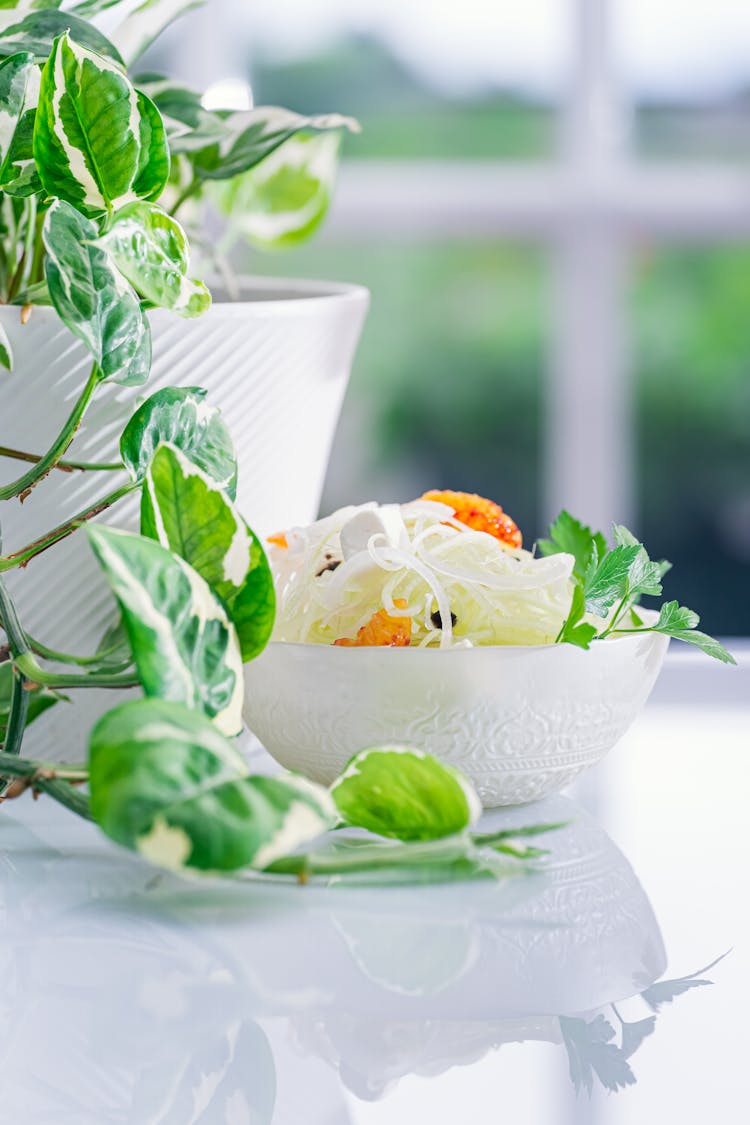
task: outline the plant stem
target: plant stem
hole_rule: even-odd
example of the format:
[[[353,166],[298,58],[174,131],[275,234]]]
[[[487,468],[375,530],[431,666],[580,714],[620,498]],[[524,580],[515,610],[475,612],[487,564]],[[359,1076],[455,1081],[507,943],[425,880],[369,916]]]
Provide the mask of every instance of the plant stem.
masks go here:
[[[84,667],[91,665],[98,665],[106,661],[109,656],[122,651],[121,646],[117,645],[102,650],[91,656],[80,656],[59,651],[51,648],[29,635],[28,638],[31,651],[43,659],[54,662]],[[132,658],[128,655],[117,663],[116,667],[119,671],[123,671],[132,665]]]
[[[7,636],[10,649],[14,658],[21,656],[29,652],[30,646],[28,638],[20,623],[15,605],[1,577],[0,579],[0,622]]]
[[[32,683],[54,689],[96,688],[128,689],[140,686],[140,681],[134,673],[130,675],[101,673],[68,674],[46,671],[40,666],[31,652],[28,651],[14,660],[15,667]]]
[[[121,462],[103,463],[60,460],[53,468],[64,472],[81,471],[124,471],[124,466]],[[9,447],[0,446],[0,457],[36,464],[42,460],[41,456]]]
[[[309,876],[353,873],[389,869],[404,863],[410,866],[426,860],[443,863],[466,858],[466,840],[459,837],[444,839],[424,842],[388,845],[378,844],[364,845],[349,852],[338,850],[331,852],[313,852],[283,857],[263,869],[265,873],[293,875],[303,879]]]
[[[84,523],[110,508],[117,502],[140,486],[138,483],[130,481],[107,495],[100,500],[72,518],[20,550],[7,556],[0,556],[0,572],[27,565],[29,561],[55,544],[63,540],[73,533]]]
[[[14,757],[19,755],[26,727],[30,699],[29,693],[25,688],[25,678],[14,668],[12,672],[12,683],[5,736],[2,746],[3,755]],[[5,792],[8,784],[5,779],[0,779],[0,799]]]
[[[174,205],[171,210],[172,216],[176,217],[177,211],[202,188],[202,180],[196,175],[191,181],[178,197]]]
[[[21,670],[14,667],[7,725],[2,747],[3,753],[12,758],[19,754],[25,731],[28,713],[29,701],[25,678]],[[1,578],[0,580],[0,620],[6,633],[11,654],[14,659],[19,655],[22,659],[28,650],[28,639],[20,624],[14,602]],[[0,797],[7,787],[4,782],[0,787]]]
[[[84,819],[93,820],[90,809],[90,804],[88,796],[77,789],[67,781],[54,778],[38,777],[33,784],[35,789],[41,791]]]
[[[32,760],[8,755],[0,752],[0,775],[23,778],[32,776],[39,771],[54,773],[57,778],[68,781],[83,782],[87,781],[89,776],[88,768],[84,765],[78,765]]]
[[[50,449],[40,459],[33,468],[15,481],[0,487],[0,500],[7,500],[19,496],[24,499],[35,485],[45,477],[58,463],[73,440],[100,380],[98,368],[95,363],[81,394],[72,411]]]
[[[72,784],[88,781],[88,770],[84,767],[77,767],[61,764],[30,761],[0,752],[0,775],[7,777],[20,779],[35,792],[43,792],[83,818],[92,819],[87,795],[78,791]]]
[[[606,629],[601,633],[597,639],[604,639],[611,633],[614,631],[620,631],[615,628],[629,600],[629,595],[626,594],[621,601],[614,614],[610,623]]]

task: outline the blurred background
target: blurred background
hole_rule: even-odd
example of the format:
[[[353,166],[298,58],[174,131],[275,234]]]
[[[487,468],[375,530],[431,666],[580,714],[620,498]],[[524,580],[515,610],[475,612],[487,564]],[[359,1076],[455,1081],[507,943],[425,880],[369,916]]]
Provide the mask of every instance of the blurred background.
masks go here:
[[[362,282],[372,290],[372,308],[343,414],[324,497],[324,510],[369,498],[406,500],[433,486],[477,491],[498,500],[522,526],[529,545],[562,505],[598,525],[629,522],[653,553],[676,563],[666,594],[699,609],[709,632],[750,635],[750,7],[745,0],[525,0],[460,0],[211,0],[166,35],[159,52],[176,76],[202,87],[231,76],[250,83],[256,104],[281,104],[308,114],[336,110],[360,117],[363,135],[347,138],[338,190],[326,227],[308,246],[287,253],[247,253],[238,264],[246,271]]]

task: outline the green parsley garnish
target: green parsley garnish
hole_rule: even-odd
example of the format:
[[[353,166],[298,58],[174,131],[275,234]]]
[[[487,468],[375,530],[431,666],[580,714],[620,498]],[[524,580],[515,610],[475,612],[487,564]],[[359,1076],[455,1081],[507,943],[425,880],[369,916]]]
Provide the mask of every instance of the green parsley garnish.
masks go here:
[[[658,632],[693,645],[714,658],[726,663],[736,663],[734,657],[718,641],[697,629],[700,619],[697,613],[672,601],[662,604],[657,622],[648,626],[636,609],[642,596],[659,597],[662,592],[662,580],[672,565],[666,560],[652,561],[644,545],[624,526],[615,525],[613,531],[614,545],[610,547],[602,533],[592,530],[564,510],[551,526],[549,538],[540,540],[536,546],[543,557],[559,553],[571,554],[575,561],[573,571],[574,586],[570,610],[556,639],[557,643],[569,643],[587,650],[593,641],[613,635]],[[586,618],[586,614],[605,620],[601,628]]]

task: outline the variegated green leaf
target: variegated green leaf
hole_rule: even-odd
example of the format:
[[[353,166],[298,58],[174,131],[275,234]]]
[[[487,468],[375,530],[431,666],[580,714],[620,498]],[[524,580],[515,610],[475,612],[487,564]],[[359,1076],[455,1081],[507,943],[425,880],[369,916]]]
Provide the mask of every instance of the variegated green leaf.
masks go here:
[[[68,32],[79,45],[111,59],[120,66],[124,66],[123,60],[112,43],[92,24],[70,12],[50,9],[30,12],[21,19],[15,11],[11,22],[0,21],[0,58],[22,51],[31,52],[37,61],[43,62],[49,57],[56,39]]]
[[[143,480],[159,445],[166,443],[173,444],[233,498],[236,491],[237,469],[236,454],[230,433],[222,419],[220,410],[205,401],[206,391],[202,388],[179,388],[169,387],[156,392],[141,405],[128,422],[121,437],[120,448],[123,461],[134,480]]]
[[[170,151],[174,154],[198,151],[225,138],[227,134],[227,129],[221,117],[204,109],[201,102],[201,94],[187,86],[159,75],[148,74],[137,79],[138,88],[153,100],[162,116],[169,141]]]
[[[132,188],[132,194],[139,199],[154,201],[161,195],[169,179],[170,169],[170,160],[169,147],[165,128],[158,108],[146,95],[138,91],[137,96],[140,119],[139,127],[140,149],[137,173]]]
[[[176,447],[164,444],[158,448],[148,471],[142,494],[141,531],[186,560],[205,580],[227,608],[238,634],[243,661],[247,662],[259,654],[268,642],[273,627],[275,611],[274,585],[269,565],[261,545],[220,486],[205,474]]]
[[[116,7],[124,3],[124,0],[80,0],[82,1],[73,5],[72,11],[81,17],[89,18],[111,8]]]
[[[140,196],[154,199],[164,187],[169,173],[164,130],[156,107],[135,89],[120,68],[110,60],[79,45],[67,33],[57,40],[43,71],[34,134],[34,154],[43,186],[50,196],[62,198],[80,208],[95,212],[120,207]]]
[[[279,107],[260,107],[247,111],[233,114],[225,121],[226,135],[220,142],[198,153],[195,158],[196,172],[205,179],[230,179],[253,168],[292,137],[303,131],[349,130],[357,133],[360,128],[356,120],[336,114],[307,117]]]
[[[6,28],[17,24],[27,16],[36,11],[48,9],[58,9],[61,5],[61,0],[0,0],[0,35]]]
[[[112,38],[128,65],[132,64],[161,33],[172,22],[190,9],[201,6],[206,0],[147,0],[133,11],[114,32]]]
[[[354,757],[332,787],[331,791],[342,818],[350,825],[363,828],[379,835],[409,841],[438,839],[466,831],[479,817],[482,806],[477,794],[466,778],[457,770],[423,751],[407,747],[390,745],[363,750]]]
[[[233,736],[242,730],[243,673],[241,656],[236,632],[224,607],[205,582],[189,565],[153,540],[111,528],[89,527],[90,542],[119,603],[137,671],[146,695],[178,702],[208,715],[222,733]]]
[[[49,208],[44,222],[43,235],[47,254],[45,270],[51,299],[59,315],[68,328],[82,340],[96,361],[103,378],[127,385],[139,385],[147,380],[151,357],[151,339],[149,325],[134,291],[111,262],[107,254],[95,244],[98,228],[67,203],[57,199]]]
[[[335,823],[335,807],[326,789],[290,774],[277,777],[250,776],[246,763],[234,746],[200,715],[174,703],[154,700],[135,700],[115,708],[102,718],[92,732],[89,750],[89,767],[92,815],[103,831],[120,845],[138,852],[151,862],[171,870],[230,871],[245,867],[261,869],[320,835]]]
[[[27,53],[19,53],[6,59],[0,63],[0,186],[4,188],[7,181],[17,178],[19,171],[14,166],[13,150],[18,148],[22,123],[27,112],[35,106],[38,93],[39,72],[33,61],[33,56]]]
[[[220,186],[219,204],[229,218],[232,227],[252,244],[264,249],[274,249],[293,245],[307,238],[319,227],[329,208],[337,170],[341,134],[334,132],[318,134],[300,134],[288,140],[248,172]]]
[[[0,323],[0,365],[8,370],[12,370],[13,362],[13,354],[11,344],[4,326]]]
[[[157,306],[168,308],[185,317],[200,316],[211,304],[210,294],[204,284],[185,277],[189,259],[189,249],[186,236],[179,223],[154,204],[139,202],[128,205],[116,213],[110,227],[97,243],[109,253],[119,269],[141,295]]]

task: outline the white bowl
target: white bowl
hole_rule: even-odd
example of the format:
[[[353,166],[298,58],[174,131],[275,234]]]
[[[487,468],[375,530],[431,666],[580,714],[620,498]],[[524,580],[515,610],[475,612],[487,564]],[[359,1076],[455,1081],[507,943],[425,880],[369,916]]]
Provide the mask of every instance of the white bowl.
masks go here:
[[[611,749],[629,727],[648,698],[660,670],[669,639],[661,634],[648,633],[594,643],[589,652],[567,645],[478,647],[473,649],[359,648],[274,642],[246,668],[245,722],[279,764],[324,784],[331,784],[355,752],[369,746],[395,742],[420,748],[461,769],[472,781],[486,807],[519,804],[559,791]]]

